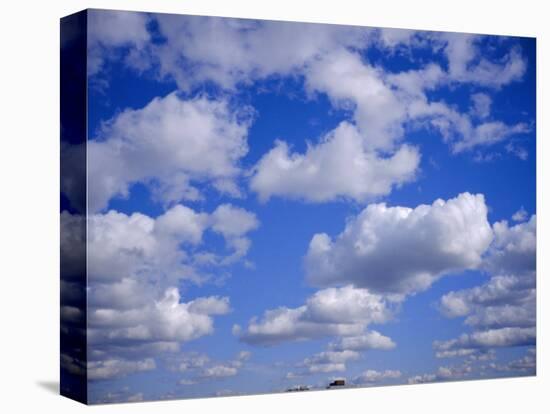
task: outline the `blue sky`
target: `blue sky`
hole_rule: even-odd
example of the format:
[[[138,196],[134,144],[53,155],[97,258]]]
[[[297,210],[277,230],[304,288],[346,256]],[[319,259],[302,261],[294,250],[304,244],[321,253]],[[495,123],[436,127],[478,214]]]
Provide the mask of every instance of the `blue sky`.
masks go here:
[[[274,392],[300,385],[323,388],[334,378],[345,378],[349,385],[366,386],[529,375],[535,374],[535,66],[535,39],[447,33],[101,11],[88,12],[88,84],[89,251],[88,370],[92,403]]]

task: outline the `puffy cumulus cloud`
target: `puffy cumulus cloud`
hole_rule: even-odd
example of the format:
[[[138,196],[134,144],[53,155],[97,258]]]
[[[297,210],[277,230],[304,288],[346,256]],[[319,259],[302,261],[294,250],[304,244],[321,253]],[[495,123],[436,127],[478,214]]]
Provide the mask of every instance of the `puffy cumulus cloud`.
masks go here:
[[[223,315],[230,311],[228,298],[215,297],[199,298],[186,303],[180,301],[180,295],[177,288],[169,288],[165,292],[163,297],[151,304],[134,309],[122,310],[103,308],[91,309],[88,313],[88,339],[91,344],[99,348],[103,345],[112,342],[138,343],[146,341],[153,342],[165,342],[169,341],[186,342],[213,332],[213,322],[212,315]]]
[[[440,308],[447,317],[462,317],[466,316],[465,323],[470,326],[479,327],[533,326],[535,325],[536,313],[535,309],[536,297],[534,273],[527,276],[494,276],[485,284],[469,289],[450,292],[442,297],[440,303]]]
[[[399,186],[414,179],[420,160],[419,151],[415,147],[404,145],[387,157],[367,149],[367,142],[355,126],[347,122],[342,122],[337,128],[327,134],[316,144],[309,144],[306,153],[291,153],[288,144],[283,141],[277,141],[274,147],[260,159],[254,168],[254,172],[250,182],[250,188],[258,194],[261,200],[265,201],[274,196],[280,196],[314,202],[330,201],[341,198],[361,201],[378,196],[387,195],[395,186]]]
[[[334,342],[329,345],[329,348],[333,350],[341,350],[364,351],[370,349],[374,349],[389,350],[394,349],[396,345],[391,338],[383,335],[376,331],[372,330],[358,336],[343,337],[338,342]]]
[[[156,364],[154,360],[150,358],[134,361],[130,360],[112,359],[88,362],[87,371],[88,380],[102,380],[126,376],[137,372],[150,371],[156,369]]]
[[[469,334],[461,334],[458,338],[445,341],[435,341],[433,345],[437,351],[444,351],[461,349],[480,348],[512,347],[517,346],[530,346],[536,344],[536,327],[506,327],[473,332]]]
[[[499,87],[522,78],[527,66],[520,47],[513,39],[504,40],[501,45],[512,45],[505,55],[487,57],[493,37],[451,33],[439,33],[392,29],[375,29],[344,26],[247,20],[192,16],[157,15],[150,17],[158,23],[158,30],[165,41],[148,47],[146,51],[138,44],[131,47],[134,59],[126,59],[139,68],[140,56],[142,68],[153,65],[160,75],[174,79],[182,90],[189,90],[200,84],[211,82],[227,90],[235,90],[238,84],[251,84],[258,80],[276,77],[298,77],[303,79],[306,90],[313,96],[317,93],[327,94],[334,107],[350,109],[354,122],[365,137],[364,144],[366,148],[394,151],[396,142],[402,139],[407,124],[417,120],[411,107],[420,103],[429,103],[425,91],[457,82],[472,83],[477,86],[490,86]],[[447,136],[452,126],[453,133],[462,138],[452,148],[457,153],[480,145],[487,146],[501,141],[513,135],[529,132],[531,128],[524,124],[508,125],[496,120],[474,124],[472,117],[482,122],[487,118],[490,106],[484,94],[475,94],[472,115],[458,113],[447,104],[446,114],[433,114],[428,126],[434,126]],[[366,51],[372,47],[403,51],[411,54],[415,51],[429,49],[438,55],[442,50],[448,62],[446,70],[439,64],[432,63],[392,74],[380,66],[374,66],[368,61]],[[190,180],[187,174],[172,176],[179,184],[161,182],[159,186],[164,197],[181,197],[182,192],[188,197],[198,197],[196,190],[184,184]],[[239,189],[229,180],[219,180],[216,187],[237,194]],[[146,24],[134,24],[137,40],[147,36]],[[135,19],[147,19],[146,15],[135,14]],[[125,39],[111,41],[114,47]],[[106,30],[104,37],[116,38]],[[224,39],[223,46],[218,39]]]
[[[444,295],[440,302],[440,309],[447,317],[459,317],[474,314],[482,308],[493,309],[500,307],[504,309],[511,307],[523,307],[534,302],[535,298],[535,276],[532,272],[519,276],[511,275],[491,277],[489,281],[484,284],[468,289],[456,291],[452,291]]]
[[[180,295],[177,288],[168,288],[160,300],[146,301],[139,307],[121,310],[109,308],[91,307],[88,313],[88,333],[90,361],[88,365],[89,377],[98,380],[123,376],[135,372],[154,369],[157,363],[151,358],[140,360],[144,355],[150,355],[155,358],[165,354],[178,352],[181,344],[213,333],[213,316],[226,314],[230,311],[228,298],[212,297],[204,297],[185,302],[180,302]]]
[[[527,64],[522,56],[520,46],[510,38],[506,45],[511,45],[503,56],[487,56],[483,42],[490,42],[494,37],[455,33],[440,33],[398,29],[378,29],[331,25],[191,16],[155,15],[159,30],[166,41],[152,49],[153,58],[158,62],[161,74],[174,78],[182,89],[187,89],[198,83],[211,80],[225,88],[232,89],[240,82],[247,83],[272,76],[286,76],[307,71],[317,60],[333,53],[339,53],[351,50],[367,50],[370,46],[409,53],[417,49],[429,48],[437,54],[441,49],[448,62],[447,81],[462,82],[498,87],[522,78]],[[218,39],[224,39],[223,47]]]
[[[259,222],[254,214],[249,212],[244,209],[228,204],[222,204],[216,208],[211,217],[212,223],[212,229],[227,238],[239,237],[255,229],[259,226]]]
[[[235,237],[250,243],[245,235],[259,224],[254,214],[225,203],[211,214],[195,211],[182,205],[174,206],[155,218],[140,213],[126,214],[112,211],[90,215],[87,222],[88,232],[87,262],[88,266],[88,321],[89,355],[92,361],[104,361],[107,357],[111,358],[136,360],[143,357],[178,352],[180,344],[213,333],[213,316],[227,314],[230,310],[228,298],[216,296],[198,297],[186,302],[180,301],[180,292],[176,287],[181,280],[200,282],[208,277],[201,261],[195,258],[201,254],[203,232],[209,230],[222,235],[230,252],[220,256],[216,263],[209,262],[207,266],[228,264],[223,259],[242,257],[247,251],[237,250],[233,243]],[[63,232],[61,247],[69,253],[63,255],[69,277],[63,280],[64,307],[62,313],[65,324],[80,320],[82,316],[73,305],[82,299],[82,292],[69,278],[82,264],[87,251],[81,249],[83,233],[80,217],[64,212],[61,217]],[[230,226],[224,228],[224,220],[234,220]]]
[[[226,378],[236,376],[243,367],[250,357],[250,352],[246,351],[241,351],[232,360],[224,362],[213,362],[206,356],[202,354],[186,357],[180,366],[179,370],[190,374],[179,381],[179,385],[190,385],[202,382]]]
[[[477,44],[481,38],[469,35],[445,34],[389,29],[377,30],[338,26],[301,24],[201,17],[177,18],[173,16],[158,16],[159,28],[168,41],[155,49],[162,74],[173,77],[184,90],[197,83],[212,81],[224,88],[234,89],[237,83],[249,83],[272,76],[303,76],[308,93],[326,93],[335,107],[352,109],[354,122],[366,137],[365,144],[368,148],[392,150],[395,143],[403,137],[405,123],[414,120],[408,107],[418,98],[426,99],[425,90],[457,81],[501,85],[521,78],[525,69],[525,63],[517,46],[503,59],[492,61],[481,59]],[[356,51],[379,45],[386,48],[412,49],[430,47],[435,51],[442,48],[450,63],[448,72],[436,64],[396,73],[388,73],[380,67],[374,67]],[[505,129],[498,123],[472,129],[470,146],[497,141],[513,133],[524,132],[524,126]],[[287,48],[288,37],[292,39],[293,48]],[[219,43],[220,38],[225,40],[222,48]],[[193,63],[182,66],[181,61]],[[480,61],[472,66],[471,61]]]
[[[243,236],[259,227],[259,222],[255,214],[241,208],[228,204],[223,204],[218,206],[211,216],[210,222],[212,230],[223,236],[229,248],[233,249],[234,253],[217,261],[221,264],[230,264],[240,259],[247,254],[251,243],[249,239]]]
[[[115,284],[109,292],[103,292],[122,304],[135,300],[135,289],[139,289],[142,281],[153,280],[157,283],[161,281],[170,284],[179,279],[201,280],[194,252],[201,246],[203,233],[209,229],[223,235],[232,254],[224,258],[232,257],[233,261],[245,255],[247,249],[241,249],[236,239],[244,241],[248,249],[250,241],[245,235],[259,225],[254,214],[229,204],[220,205],[212,214],[195,211],[183,205],[175,205],[159,216],[155,218],[139,213],[128,215],[112,210],[104,214],[93,214],[88,219],[88,271],[91,279],[95,282],[110,282]],[[217,264],[224,264],[221,258]]]
[[[446,201],[439,199],[431,205],[420,205],[413,209],[405,207],[389,207],[384,204],[371,204],[356,217],[349,220],[343,232],[333,239],[325,233],[315,234],[311,240],[305,260],[307,281],[317,286],[352,284],[359,288],[367,288],[375,292],[401,294],[409,294],[426,289],[437,279],[447,273],[477,268],[481,264],[482,256],[492,241],[492,231],[487,219],[487,209],[483,195],[465,193]]]
[[[155,48],[154,53],[159,62],[161,74],[173,78],[183,90],[205,81],[212,81],[227,89],[234,89],[238,83],[249,83],[255,80],[272,76],[283,76],[292,75],[302,70],[307,63],[316,57],[338,48],[352,46],[359,47],[367,43],[367,29],[345,26],[250,20],[207,17],[164,15],[156,15],[160,33],[166,38],[166,43]],[[188,61],[190,65],[181,65]]]
[[[396,379],[400,378],[403,374],[398,370],[388,370],[382,371],[370,370],[366,370],[358,376],[352,380],[353,383],[359,385],[374,384],[385,380]]]
[[[105,214],[90,215],[88,222],[88,271],[92,282],[119,282],[118,287],[122,295],[131,294],[131,290],[142,280],[138,277],[160,280],[176,280],[180,278],[194,279],[194,270],[189,264],[187,252],[179,247],[184,243],[194,244],[199,242],[206,227],[206,216],[183,206],[175,206],[156,219],[140,213],[128,215],[112,210]],[[120,280],[125,278],[134,278],[133,282]]]
[[[447,317],[464,317],[466,325],[485,330],[471,334],[473,343],[484,338],[495,338],[496,346],[515,346],[536,341],[535,327],[536,323],[536,218],[534,214],[529,221],[520,223],[510,227],[506,221],[497,222],[493,226],[494,240],[485,257],[483,267],[489,272],[493,274],[487,282],[472,288],[449,292],[440,299],[440,310]],[[465,334],[457,340],[444,343],[454,349],[459,342],[463,348],[469,347],[462,342],[468,342],[470,337]],[[437,347],[443,346],[439,342]]]
[[[96,212],[105,208],[112,197],[127,197],[131,185],[140,182],[150,186],[158,199],[169,204],[185,199],[195,200],[201,197],[200,191],[192,186],[192,182],[210,182],[221,191],[238,192],[233,180],[241,173],[237,162],[248,152],[247,134],[251,116],[247,108],[234,111],[225,99],[212,100],[201,96],[187,100],[180,98],[175,92],[163,97],[155,98],[141,109],[126,109],[104,124],[95,138],[88,142],[88,170],[89,179],[88,206],[90,211]]]
[[[496,222],[493,226],[493,230],[495,235],[495,240],[490,249],[485,266],[487,270],[494,274],[524,274],[536,271],[536,216],[532,215],[528,221],[511,226],[505,221]]]
[[[452,132],[457,141],[452,146],[453,151],[460,152],[479,146],[488,146],[502,141],[513,135],[529,132],[531,128],[525,124],[508,125],[495,119],[487,121],[491,106],[486,94],[474,94],[472,114],[458,112],[446,103],[436,103],[443,111],[418,113],[414,106],[431,104],[426,95],[426,91],[456,82],[467,82],[479,85],[500,86],[522,78],[526,65],[519,46],[513,46],[505,56],[491,60],[481,55],[480,45],[485,38],[470,35],[422,32],[393,29],[374,29],[326,25],[317,25],[199,17],[177,18],[173,16],[158,16],[159,28],[168,41],[155,49],[162,74],[173,77],[183,89],[187,89],[197,83],[211,81],[227,89],[234,89],[238,83],[248,84],[274,76],[298,76],[303,78],[306,90],[313,98],[316,93],[325,94],[336,108],[350,109],[355,124],[363,137],[363,148],[389,151],[391,156],[397,149],[396,145],[403,137],[406,126],[411,123],[418,125],[418,117],[430,117],[429,122],[422,125],[436,127],[446,140]],[[379,66],[372,66],[363,53],[371,47],[407,51],[430,48],[435,54],[442,50],[448,61],[448,71],[434,63],[391,74]],[[291,161],[284,144],[280,143],[272,151],[272,156]],[[297,198],[312,198],[307,191],[305,195],[299,194]],[[287,47],[290,38],[293,45],[292,49]],[[220,38],[225,40],[222,48],[219,42]]]
[[[372,323],[384,323],[392,317],[392,305],[380,295],[373,294],[365,289],[358,289],[351,286],[346,286],[341,288],[331,288],[318,291],[307,299],[305,304],[296,308],[281,307],[276,309],[266,311],[261,319],[253,318],[243,332],[239,326],[233,331],[239,336],[241,341],[256,345],[272,345],[287,341],[305,340],[329,336],[357,336],[362,334],[367,326]]]
[[[279,196],[318,202],[344,198],[364,201],[368,198],[389,194],[393,187],[414,180],[420,156],[416,148],[399,144],[409,124],[435,128],[451,146],[454,152],[462,152],[479,146],[486,147],[532,129],[526,124],[508,125],[500,121],[490,120],[475,124],[468,114],[461,114],[445,103],[429,102],[425,92],[459,78],[459,36],[437,36],[429,33],[386,29],[379,31],[354,27],[229,19],[211,17],[158,15],[154,17],[165,42],[151,46],[148,51],[163,76],[173,77],[183,90],[205,82],[213,82],[225,89],[234,90],[239,83],[247,84],[274,76],[303,78],[306,91],[312,99],[318,93],[327,95],[334,107],[350,110],[354,124],[346,123],[325,136],[317,145],[310,145],[306,154],[292,153],[284,141],[280,141],[257,164],[250,186],[263,199]],[[92,209],[102,209],[111,197],[126,195],[132,182],[143,181],[152,184],[154,193],[165,203],[202,197],[192,182],[209,180],[215,189],[237,196],[241,193],[235,181],[235,168],[231,169],[246,151],[245,135],[248,123],[228,111],[225,101],[210,104],[198,111],[206,115],[193,123],[180,107],[186,105],[174,98],[155,100],[143,109],[126,111],[110,123],[111,131],[102,135],[116,135],[112,145],[104,146],[97,156],[101,166],[112,165],[90,183]],[[386,47],[423,47],[444,48],[453,63],[450,74],[434,63],[398,73],[390,73],[369,63],[361,52],[375,45]],[[223,139],[206,139],[195,134],[197,123],[204,132],[204,125],[219,125],[208,130],[222,131]],[[131,147],[140,168],[123,165],[120,152]],[[478,73],[498,70],[503,65],[485,60],[478,65]],[[146,132],[160,131],[152,140]],[[221,141],[229,144],[219,152]],[[188,151],[173,146],[179,143]],[[158,111],[165,116],[155,116]]]
[[[148,66],[148,56],[144,54],[151,38],[147,28],[149,17],[146,13],[140,13],[124,11],[102,10],[88,10],[87,30],[88,34],[88,76],[100,75],[106,61],[119,55],[123,55],[127,64],[138,69]],[[137,59],[141,53],[141,59]]]
[[[336,107],[353,107],[353,117],[360,131],[366,134],[365,147],[371,149],[391,150],[396,140],[400,139],[404,133],[403,124],[407,114],[405,104],[384,80],[382,71],[371,66],[362,60],[359,54],[344,50],[339,50],[317,60],[308,70],[306,74],[306,89],[326,93]]]

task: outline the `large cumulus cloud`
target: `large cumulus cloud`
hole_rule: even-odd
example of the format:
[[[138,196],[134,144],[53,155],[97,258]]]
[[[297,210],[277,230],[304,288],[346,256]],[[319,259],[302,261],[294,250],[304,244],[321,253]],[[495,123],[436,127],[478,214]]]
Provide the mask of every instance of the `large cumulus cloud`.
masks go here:
[[[325,233],[315,234],[311,240],[305,261],[308,282],[318,286],[350,284],[382,293],[408,294],[426,289],[443,274],[477,268],[481,263],[482,257],[492,240],[492,231],[487,219],[487,208],[483,195],[464,193],[450,200],[437,200],[431,205],[420,205],[415,208],[401,207],[390,207],[383,203],[369,205],[355,217],[349,220],[343,232],[333,238]]]

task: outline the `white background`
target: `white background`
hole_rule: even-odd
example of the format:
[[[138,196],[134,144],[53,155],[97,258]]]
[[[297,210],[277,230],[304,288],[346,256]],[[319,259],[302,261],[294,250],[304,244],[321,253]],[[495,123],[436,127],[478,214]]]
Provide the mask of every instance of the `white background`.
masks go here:
[[[311,413],[399,411],[430,413],[477,413],[548,412],[550,386],[547,350],[548,320],[543,316],[549,305],[547,271],[549,265],[547,203],[543,188],[547,188],[548,169],[541,160],[549,160],[549,147],[544,141],[546,128],[543,122],[549,102],[549,51],[548,11],[544,10],[544,1],[525,0],[513,2],[476,0],[432,1],[425,0],[377,1],[338,0],[324,3],[293,0],[246,1],[242,0],[125,0],[91,1],[63,0],[35,2],[21,0],[3,3],[0,28],[0,130],[0,412],[38,412],[71,413],[86,409],[99,413],[166,412]],[[351,390],[117,405],[88,408],[57,395],[58,369],[58,317],[59,285],[58,276],[59,110],[59,18],[87,7],[154,11],[392,27],[537,36],[538,80],[537,155],[538,177],[538,376],[534,378],[391,387],[357,390]]]

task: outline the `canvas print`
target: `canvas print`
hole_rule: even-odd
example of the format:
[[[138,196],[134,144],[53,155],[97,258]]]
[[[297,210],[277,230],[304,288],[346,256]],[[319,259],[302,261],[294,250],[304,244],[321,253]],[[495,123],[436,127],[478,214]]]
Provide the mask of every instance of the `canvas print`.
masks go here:
[[[291,392],[536,375],[536,42],[534,38],[104,10],[87,10],[61,19],[61,394],[89,404]]]

